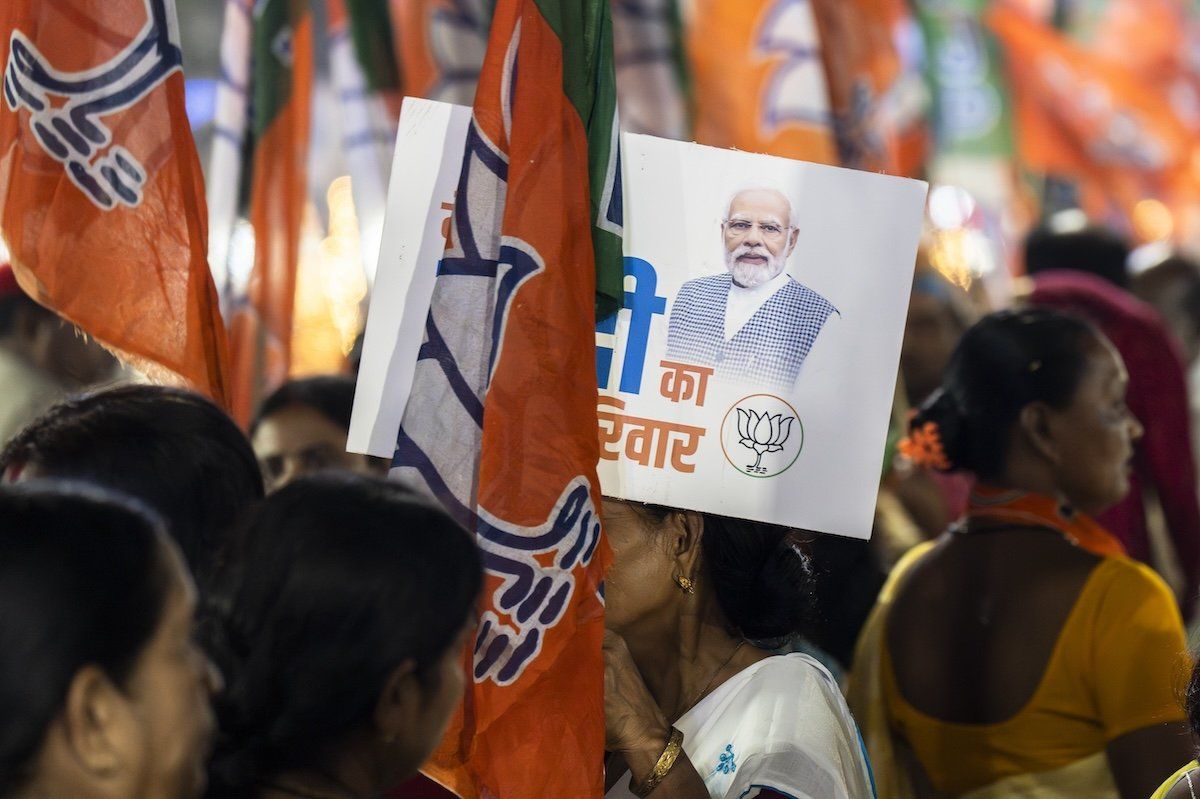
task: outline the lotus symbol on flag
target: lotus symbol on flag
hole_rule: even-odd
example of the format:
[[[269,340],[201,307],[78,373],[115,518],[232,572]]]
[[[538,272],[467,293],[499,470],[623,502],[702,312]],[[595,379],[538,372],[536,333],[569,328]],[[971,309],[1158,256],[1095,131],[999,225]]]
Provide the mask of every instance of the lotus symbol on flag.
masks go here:
[[[739,444],[752,450],[758,455],[754,464],[746,466],[747,472],[765,474],[768,470],[761,466],[763,454],[781,452],[790,435],[795,416],[785,417],[781,414],[770,415],[767,411],[756,411],[752,409],[737,408]]]

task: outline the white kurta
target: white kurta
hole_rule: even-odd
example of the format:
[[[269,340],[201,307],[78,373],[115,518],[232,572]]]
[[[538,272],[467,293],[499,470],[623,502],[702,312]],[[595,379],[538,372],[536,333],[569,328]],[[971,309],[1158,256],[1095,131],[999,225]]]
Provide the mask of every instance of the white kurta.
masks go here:
[[[684,735],[683,748],[714,799],[751,799],[766,787],[794,799],[871,799],[874,795],[871,773],[857,728],[834,680],[819,663],[806,655],[796,653],[770,657],[748,667],[717,688],[674,724]],[[628,773],[607,794],[605,799],[635,799],[628,789]]]

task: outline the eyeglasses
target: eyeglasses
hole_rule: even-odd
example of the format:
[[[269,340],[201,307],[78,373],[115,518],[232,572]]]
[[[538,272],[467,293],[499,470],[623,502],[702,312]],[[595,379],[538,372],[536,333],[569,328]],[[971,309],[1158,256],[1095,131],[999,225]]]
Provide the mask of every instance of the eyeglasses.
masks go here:
[[[795,229],[793,226],[786,227],[773,223],[759,223],[742,220],[724,220],[725,235],[730,238],[740,239],[746,237],[756,226],[765,239],[774,241],[783,237],[785,233]]]

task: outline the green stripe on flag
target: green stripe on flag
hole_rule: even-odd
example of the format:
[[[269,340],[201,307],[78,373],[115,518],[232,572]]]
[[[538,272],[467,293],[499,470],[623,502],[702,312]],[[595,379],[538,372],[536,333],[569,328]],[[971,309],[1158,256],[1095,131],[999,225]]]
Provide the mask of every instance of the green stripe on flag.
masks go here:
[[[670,22],[672,58],[673,66],[681,93],[685,99],[685,107],[687,111],[687,130],[691,131],[694,120],[694,103],[692,97],[691,77],[687,62],[687,55],[682,14],[678,0],[668,0],[668,11]]]
[[[608,0],[535,0],[537,6],[562,43],[563,65],[563,90],[579,115],[588,137],[593,246],[596,270],[596,319],[605,318],[618,310],[623,302],[623,257],[619,215],[611,213],[612,208],[620,209],[616,82],[613,51],[613,30]]]
[[[261,138],[290,100],[293,80],[292,60],[293,54],[292,39],[295,27],[308,11],[307,0],[265,0],[256,9],[253,39],[254,59],[252,120],[251,129],[255,138]]]
[[[345,0],[350,30],[356,57],[364,72],[369,89],[374,92],[400,89],[400,72],[394,47],[392,23],[387,0]]]

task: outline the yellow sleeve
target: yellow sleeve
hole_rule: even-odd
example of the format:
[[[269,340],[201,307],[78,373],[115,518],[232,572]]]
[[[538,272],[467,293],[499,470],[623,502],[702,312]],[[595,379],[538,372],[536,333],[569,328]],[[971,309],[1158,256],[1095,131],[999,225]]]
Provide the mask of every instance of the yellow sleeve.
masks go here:
[[[1105,739],[1110,741],[1132,731],[1162,723],[1186,719],[1183,704],[1184,691],[1191,667],[1182,620],[1173,594],[1160,577],[1147,566],[1124,558],[1113,558],[1100,566],[1113,571],[1097,593],[1091,649],[1091,680]]]

